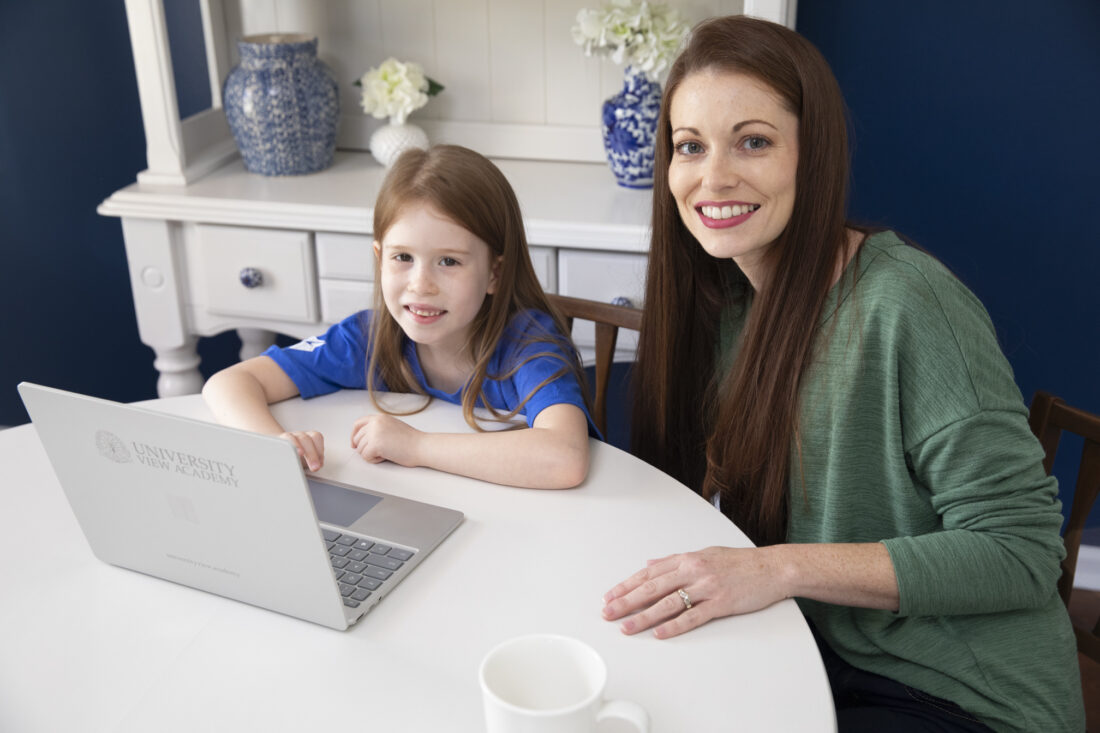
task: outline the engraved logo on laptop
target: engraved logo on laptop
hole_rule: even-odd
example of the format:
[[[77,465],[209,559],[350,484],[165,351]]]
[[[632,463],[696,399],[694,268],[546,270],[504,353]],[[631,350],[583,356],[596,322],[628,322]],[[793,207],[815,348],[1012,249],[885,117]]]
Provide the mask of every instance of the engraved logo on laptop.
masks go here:
[[[101,455],[117,463],[128,463],[132,461],[132,457],[130,452],[122,441],[115,435],[105,430],[98,430],[95,435],[95,439],[96,445]]]
[[[174,449],[135,441],[130,442],[129,446],[115,434],[105,430],[98,430],[95,435],[96,446],[100,454],[106,458],[117,463],[131,463],[135,461],[151,468],[182,474],[197,479],[221,485],[237,487],[240,479],[236,474],[236,466],[227,462]]]
[[[240,486],[235,465],[209,457],[196,455],[189,452],[142,442],[134,441],[130,445],[137,462],[152,468],[185,475],[197,479],[216,484],[235,487]]]

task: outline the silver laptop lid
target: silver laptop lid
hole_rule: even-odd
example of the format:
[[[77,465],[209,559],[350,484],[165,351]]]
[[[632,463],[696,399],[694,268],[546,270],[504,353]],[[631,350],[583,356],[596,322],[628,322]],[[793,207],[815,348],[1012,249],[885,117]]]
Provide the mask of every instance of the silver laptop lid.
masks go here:
[[[341,630],[349,624],[295,448],[285,440],[22,382],[18,388],[59,481],[94,554],[103,561]],[[370,512],[372,524],[387,519],[400,527],[416,527],[417,540],[424,545],[417,563],[463,519],[461,513],[381,495],[387,499]],[[435,511],[426,528],[418,520],[417,506]]]

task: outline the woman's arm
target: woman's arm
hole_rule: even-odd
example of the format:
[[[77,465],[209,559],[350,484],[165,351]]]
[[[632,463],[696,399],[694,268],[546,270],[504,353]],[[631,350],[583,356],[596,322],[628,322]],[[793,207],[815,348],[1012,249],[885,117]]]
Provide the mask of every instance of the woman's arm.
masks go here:
[[[697,627],[714,618],[757,611],[785,598],[802,597],[835,604],[896,611],[900,603],[897,582],[889,552],[881,543],[852,544],[789,544],[743,549],[716,547],[648,562],[648,566],[605,594],[603,616],[610,621],[638,612],[621,623],[622,632],[632,634],[654,627],[654,635],[661,639],[676,636]],[[690,610],[677,591],[683,589],[692,603]]]
[[[274,417],[269,408],[270,404],[298,395],[298,388],[277,363],[267,356],[259,356],[233,365],[214,374],[204,385],[202,392],[205,401],[218,421],[222,424],[254,432],[282,437],[295,444],[304,464],[311,470],[318,470],[323,464],[323,437],[316,431],[287,432]]]
[[[351,440],[353,448],[370,462],[389,460],[404,466],[422,466],[501,484],[529,488],[558,489],[575,487],[586,478],[589,463],[587,421],[583,411],[574,405],[559,403],[539,411],[530,428],[470,434],[449,434],[427,433],[415,429],[393,416],[381,414],[362,417],[353,427]]]

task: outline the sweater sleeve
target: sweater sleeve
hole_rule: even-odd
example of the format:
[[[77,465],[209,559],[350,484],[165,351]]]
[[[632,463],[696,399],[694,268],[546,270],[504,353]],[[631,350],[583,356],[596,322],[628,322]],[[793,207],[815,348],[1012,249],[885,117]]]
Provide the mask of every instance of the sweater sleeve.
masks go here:
[[[898,369],[906,461],[918,491],[926,491],[941,525],[923,533],[884,540],[896,570],[900,595],[899,615],[939,615],[989,613],[1040,606],[1054,593],[1064,550],[1059,534],[1062,519],[1056,480],[1047,476],[1042,467],[1042,450],[1027,425],[1027,411],[987,314],[975,297],[947,272],[926,284],[927,302],[898,330]]]
[[[1031,438],[1025,418],[1017,412],[983,411],[943,428],[909,451],[908,458],[921,485],[929,491],[932,505],[942,521],[942,529],[917,536],[885,540],[896,570],[900,595],[899,615],[939,615],[989,613],[1040,606],[1054,593],[1064,550],[1058,532],[1062,521],[1056,481],[1043,474],[1039,444]]]

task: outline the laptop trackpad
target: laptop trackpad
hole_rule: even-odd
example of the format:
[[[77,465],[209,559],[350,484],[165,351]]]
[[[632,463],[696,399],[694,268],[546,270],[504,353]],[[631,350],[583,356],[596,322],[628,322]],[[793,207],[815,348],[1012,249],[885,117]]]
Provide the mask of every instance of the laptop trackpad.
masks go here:
[[[348,528],[362,517],[373,507],[380,502],[383,498],[359,491],[354,491],[331,484],[307,479],[317,517],[320,522]]]

